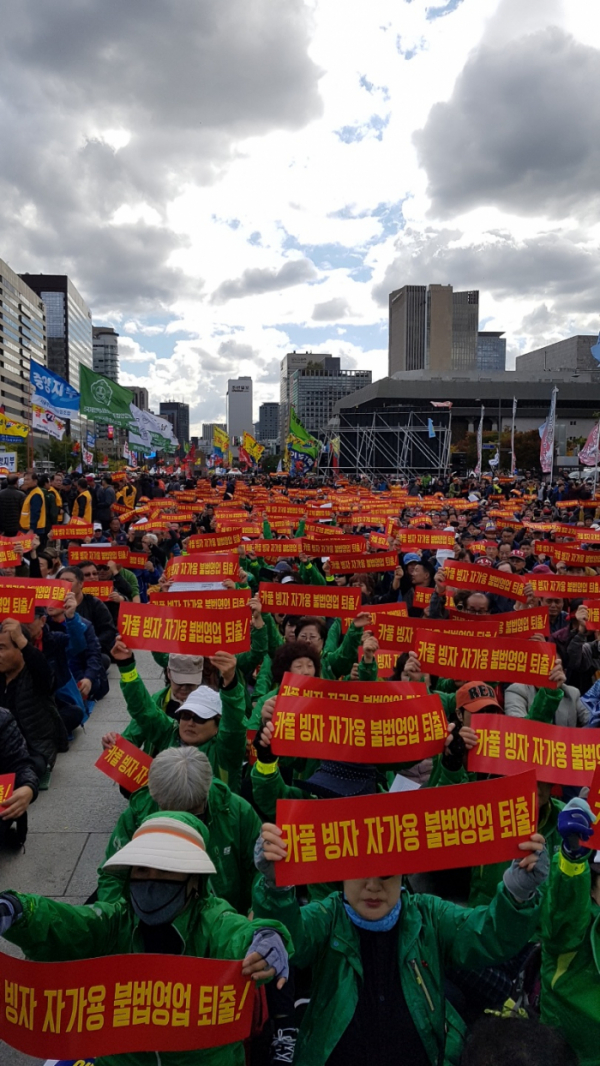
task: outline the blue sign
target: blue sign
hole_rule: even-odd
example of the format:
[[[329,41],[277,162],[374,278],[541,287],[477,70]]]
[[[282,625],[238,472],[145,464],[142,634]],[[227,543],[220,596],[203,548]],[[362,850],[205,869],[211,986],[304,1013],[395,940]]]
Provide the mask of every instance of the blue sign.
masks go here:
[[[600,362],[600,332],[598,338],[598,339],[595,345],[591,346],[591,353],[596,360]]]
[[[86,436],[86,445],[89,450],[95,448],[96,442],[96,438],[95,434],[88,430]]]
[[[33,387],[33,403],[47,409],[62,418],[68,418],[79,412],[80,398],[80,393],[62,377],[32,360],[30,366],[30,381]]]

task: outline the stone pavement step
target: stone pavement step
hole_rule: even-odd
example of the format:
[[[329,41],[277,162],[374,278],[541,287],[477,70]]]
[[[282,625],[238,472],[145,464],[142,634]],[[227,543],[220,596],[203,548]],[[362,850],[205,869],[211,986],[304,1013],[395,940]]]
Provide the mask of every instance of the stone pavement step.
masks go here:
[[[97,868],[101,862],[111,831],[126,805],[117,786],[93,766],[101,751],[101,738],[104,733],[123,730],[130,720],[119,686],[118,669],[112,665],[109,672],[110,690],[106,698],[97,704],[84,729],[78,729],[68,752],[58,756],[48,791],[41,793],[29,810],[29,829],[25,852],[0,854],[0,888],[42,894],[70,904],[83,904],[95,887],[97,880]],[[152,694],[164,686],[164,673],[148,652],[137,652],[136,657],[138,671]],[[40,1066],[45,1060],[29,1057],[0,1042],[0,1066]],[[21,951],[0,938],[0,950],[19,957]]]

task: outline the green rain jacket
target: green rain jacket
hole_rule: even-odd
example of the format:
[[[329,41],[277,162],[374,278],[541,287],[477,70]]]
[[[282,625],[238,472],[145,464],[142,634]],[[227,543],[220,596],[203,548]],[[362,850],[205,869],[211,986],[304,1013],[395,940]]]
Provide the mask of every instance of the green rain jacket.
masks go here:
[[[542,968],[541,1019],[543,1023],[562,1030],[567,1040],[579,1056],[580,1066],[597,1066],[600,1055],[600,906],[591,898],[591,873],[588,860],[572,862],[560,851],[553,859],[548,888],[542,909]]]
[[[460,1060],[461,1049],[466,1029],[460,1017],[444,997],[444,969],[454,965],[466,969],[479,969],[512,957],[523,947],[534,932],[539,912],[538,898],[525,904],[517,904],[501,884],[491,905],[485,908],[467,909],[433,896],[402,894],[398,962],[403,992],[432,1066],[455,1066]],[[254,917],[268,916],[282,921],[290,931],[295,947],[294,962],[301,967],[313,965],[313,989],[310,1003],[300,1030],[294,1061],[295,1066],[324,1066],[353,1017],[358,1002],[359,984],[363,976],[358,932],[345,912],[339,892],[300,908],[294,890],[273,889],[262,877],[254,886]]]
[[[206,742],[197,747],[209,758],[214,775],[236,792],[240,790],[242,765],[245,759],[246,747],[246,725],[245,718],[246,700],[245,687],[237,675],[231,688],[220,688],[222,712],[217,733]],[[119,664],[121,689],[129,712],[140,731],[141,743],[154,754],[173,746],[179,746],[178,723],[165,714],[148,692],[134,665],[130,663]]]
[[[19,899],[24,909],[23,915],[6,934],[6,939],[21,947],[28,959],[44,962],[66,961],[120,954],[144,952],[143,940],[138,929],[139,921],[128,901],[122,900],[115,904],[97,903],[91,906],[75,906],[54,901],[41,896],[10,893]],[[251,921],[232,912],[228,903],[215,897],[206,896],[191,903],[172,923],[183,943],[182,955],[202,958],[243,959],[256,931],[267,926],[273,926],[280,933],[289,951],[291,947],[287,931],[277,922],[261,920]],[[244,1047],[240,1042],[203,1051],[141,1052],[106,1056],[96,1059],[96,1066],[245,1066]]]
[[[252,886],[257,873],[254,863],[254,843],[260,834],[261,820],[248,802],[235,794],[220,780],[214,778],[209,791],[207,816],[204,823],[209,831],[207,850],[218,872],[210,877],[210,883],[215,895],[226,901],[239,913],[247,914],[251,905]],[[158,812],[159,808],[145,786],[134,793],[126,810],[121,814],[107,846],[104,859],[108,859],[130,841],[135,831],[150,814]],[[101,902],[114,903],[127,895],[128,874],[123,868],[101,866],[98,871],[98,897]]]

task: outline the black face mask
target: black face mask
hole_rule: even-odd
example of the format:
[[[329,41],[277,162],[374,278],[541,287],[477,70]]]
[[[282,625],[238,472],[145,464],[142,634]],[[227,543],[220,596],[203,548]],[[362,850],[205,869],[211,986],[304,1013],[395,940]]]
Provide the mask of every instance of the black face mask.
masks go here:
[[[157,925],[169,923],[184,910],[187,900],[187,893],[188,881],[160,880],[130,880],[130,895],[132,906],[138,917],[148,925]]]

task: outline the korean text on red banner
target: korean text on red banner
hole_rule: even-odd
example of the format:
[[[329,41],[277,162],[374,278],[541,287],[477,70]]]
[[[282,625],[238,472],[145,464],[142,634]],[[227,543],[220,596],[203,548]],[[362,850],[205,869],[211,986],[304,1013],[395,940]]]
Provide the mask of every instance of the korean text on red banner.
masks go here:
[[[338,617],[345,612],[357,612],[361,603],[361,589],[314,586],[300,586],[292,584],[267,583],[261,582],[259,586],[259,595],[264,613],[279,613],[283,614],[334,617]]]
[[[477,639],[461,636],[455,636],[418,629],[415,633],[414,649],[424,671],[445,678],[467,681],[475,679],[483,679],[511,683],[519,682],[536,686],[556,688],[556,684],[549,679],[555,663],[556,649],[554,644],[518,639]]]
[[[221,554],[215,553],[199,553],[172,559],[169,563],[166,573],[168,578],[177,581],[194,579],[199,582],[208,581],[222,581],[228,579],[236,581],[239,576],[239,559],[236,553],[225,553]]]
[[[250,649],[250,611],[246,608],[233,610],[220,618],[213,610],[178,609],[152,604],[137,604],[122,602],[119,607],[119,628],[124,644],[133,649],[137,649],[209,656],[223,649],[235,655]]]
[[[535,770],[538,780],[554,784],[580,786],[589,785],[591,776],[600,762],[600,737],[597,729],[561,727],[533,720],[492,714],[474,714],[471,723],[478,735],[478,746],[469,752],[468,765],[470,771],[497,774],[512,774],[531,769]]]
[[[148,772],[153,759],[120,735],[116,736],[115,743],[109,748],[104,750],[94,765],[118,784],[125,787],[129,792],[133,792],[146,785],[148,780]]]
[[[476,564],[470,564],[451,559],[444,562],[444,573],[449,587],[472,591],[483,591],[492,593],[522,602],[526,602],[527,598],[524,591],[526,580],[519,575],[501,572],[489,567],[482,567]]]
[[[229,589],[198,591],[191,591],[183,593],[166,593],[159,589],[151,598],[152,604],[175,608],[187,608],[199,610],[229,611],[247,606],[252,594],[250,589]]]
[[[49,580],[32,578],[1,577],[0,582],[0,596],[20,596],[29,600],[32,595],[35,601],[34,606],[59,606],[64,602],[67,592],[71,591],[71,582],[54,579]]]

